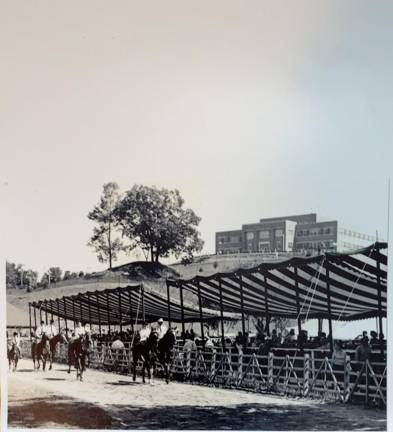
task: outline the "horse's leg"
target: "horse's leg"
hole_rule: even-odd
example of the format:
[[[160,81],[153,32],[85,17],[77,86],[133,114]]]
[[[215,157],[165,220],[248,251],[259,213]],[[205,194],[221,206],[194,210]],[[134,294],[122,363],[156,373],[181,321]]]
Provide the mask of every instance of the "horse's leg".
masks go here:
[[[14,361],[14,371],[18,370],[17,369],[18,361],[18,357],[16,354]]]
[[[52,360],[53,356],[52,351],[49,351],[49,370],[52,370]]]

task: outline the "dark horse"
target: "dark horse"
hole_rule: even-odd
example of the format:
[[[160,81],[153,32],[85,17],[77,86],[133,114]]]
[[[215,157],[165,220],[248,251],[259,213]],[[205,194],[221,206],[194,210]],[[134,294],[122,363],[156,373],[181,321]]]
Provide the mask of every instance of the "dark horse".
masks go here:
[[[145,370],[147,370],[148,378],[150,383],[152,383],[152,374],[154,366],[158,356],[158,332],[153,328],[150,334],[146,341],[141,342],[139,334],[137,335],[132,348],[133,362],[133,381],[137,380],[136,379],[136,368],[138,361],[142,361],[142,378],[144,384],[145,382]]]
[[[176,337],[171,328],[169,328],[165,334],[158,342],[158,359],[159,363],[163,366],[165,379],[167,384],[169,383],[170,368],[170,364],[172,359],[172,353],[173,347],[176,341]]]
[[[9,363],[9,369],[10,371],[12,367],[13,372],[15,372],[17,368],[18,360],[20,356],[19,348],[17,346],[15,342],[10,342],[7,346],[7,355]]]
[[[40,359],[43,364],[43,372],[46,368],[46,363],[51,356],[50,344],[48,336],[45,334],[43,334],[41,340],[38,342],[37,338],[34,338],[31,345],[31,352],[35,371],[36,367],[36,360],[38,364],[37,370],[41,369],[40,368]]]
[[[86,333],[78,338],[70,340],[68,350],[69,363],[69,367],[68,374],[71,370],[71,365],[73,362],[77,372],[77,379],[79,378],[83,382],[83,373],[86,369],[86,358],[89,358],[92,342],[91,337],[89,333]]]
[[[58,343],[64,343],[68,344],[68,342],[64,332],[61,331],[60,333],[53,337],[49,340],[50,349],[50,353],[49,360],[50,361],[49,370],[53,369],[52,368],[52,363],[56,353],[56,348]]]

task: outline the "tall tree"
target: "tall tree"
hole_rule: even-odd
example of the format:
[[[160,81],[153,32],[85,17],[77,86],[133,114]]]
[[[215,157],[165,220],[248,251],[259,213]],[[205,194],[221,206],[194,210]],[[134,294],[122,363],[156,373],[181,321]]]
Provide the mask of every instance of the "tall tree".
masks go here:
[[[60,267],[51,267],[49,270],[49,275],[50,279],[49,282],[51,283],[60,281],[62,277],[62,271]]]
[[[149,253],[151,261],[158,262],[160,257],[167,257],[172,254],[177,258],[182,257],[188,259],[192,259],[194,253],[200,251],[204,245],[197,228],[201,219],[190,209],[183,208],[184,201],[178,190],[159,189],[155,187],[149,187],[141,185],[134,185],[132,189],[128,191],[119,203],[115,213],[117,221],[122,229],[123,235],[129,238],[131,242],[131,250],[139,246],[145,254]]]
[[[87,244],[94,249],[97,255],[98,261],[104,263],[109,262],[109,268],[112,269],[112,264],[117,258],[120,251],[125,250],[125,247],[122,241],[116,235],[116,229],[117,231],[115,216],[114,214],[120,199],[119,188],[116,182],[105,183],[103,187],[103,194],[100,201],[88,215],[88,218],[97,224],[93,230],[93,235]]]

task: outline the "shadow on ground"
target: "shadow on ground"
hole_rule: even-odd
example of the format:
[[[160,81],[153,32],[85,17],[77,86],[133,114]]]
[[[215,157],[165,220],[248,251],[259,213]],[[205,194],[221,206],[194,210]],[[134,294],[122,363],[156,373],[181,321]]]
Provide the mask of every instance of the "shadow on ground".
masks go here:
[[[105,408],[61,397],[57,397],[50,400],[44,398],[31,400],[20,400],[9,405],[9,426],[14,427],[66,428],[73,427],[84,429],[164,429],[181,430],[188,429],[207,430],[211,429],[220,430],[315,430],[320,431],[343,430],[386,430],[386,415],[385,411],[357,407],[363,410],[360,416],[348,406],[339,405],[317,404],[292,405],[286,404],[284,399],[282,405],[272,404],[244,404],[229,406],[171,406],[149,407],[135,407],[120,405],[113,405]]]
[[[220,406],[174,406],[143,408],[129,408],[125,410],[123,406],[113,406],[120,421],[119,428],[134,429],[170,429],[175,430],[190,429],[205,430],[212,429],[221,430],[317,430],[321,431],[336,430],[386,430],[386,416],[379,414],[378,418],[373,421],[365,413],[358,421],[348,414],[346,407],[337,405],[337,410],[332,417],[332,406],[328,407],[322,404],[298,405],[287,405],[283,399],[283,405],[271,404],[243,404],[226,407]],[[376,410],[370,410],[371,418]]]
[[[23,400],[9,403],[8,414],[8,426],[18,428],[65,428],[69,427],[85,429],[115,429],[120,425],[112,421],[111,414],[107,412],[103,409],[94,405],[59,397],[53,397],[49,402],[47,398],[39,398]]]

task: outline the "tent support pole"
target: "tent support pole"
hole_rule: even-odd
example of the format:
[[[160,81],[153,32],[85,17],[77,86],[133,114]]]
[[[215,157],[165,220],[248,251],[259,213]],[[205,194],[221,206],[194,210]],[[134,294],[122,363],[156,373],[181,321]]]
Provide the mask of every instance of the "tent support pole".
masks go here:
[[[76,325],[76,321],[75,306],[75,300],[73,296],[72,297],[72,301],[73,317],[73,324],[75,330]]]
[[[91,320],[92,322],[91,315],[91,309],[90,298],[90,294],[88,291],[87,295],[88,299],[88,310],[89,324],[91,328]]]
[[[42,316],[42,314],[41,303],[39,309],[40,321],[40,326],[42,321],[43,321]]]
[[[168,281],[166,281],[167,294],[168,310],[168,327],[171,328],[171,313],[170,296],[170,287],[168,283]]]
[[[108,328],[108,332],[109,334],[111,329],[110,324],[110,316],[109,299],[109,293],[107,290],[106,294],[107,306],[107,314]]]
[[[29,327],[30,337],[30,341],[32,341],[32,327],[31,310],[31,304],[29,301]]]
[[[100,337],[102,333],[101,324],[101,317],[100,308],[100,304],[97,293],[96,295],[97,309],[98,321],[99,331]]]
[[[144,288],[142,283],[140,287],[141,292],[142,302],[142,318],[144,322],[145,320],[145,309],[144,292]]]
[[[61,325],[60,320],[60,314],[59,299],[56,299],[57,312],[58,322],[58,330],[60,334],[60,329]]]
[[[243,283],[242,276],[240,273],[239,277],[240,285],[240,291],[241,309],[242,329],[243,339],[245,343],[245,347],[242,348],[244,348],[247,346],[248,338],[246,340],[245,333],[246,335],[245,326],[244,306]]]
[[[383,335],[382,314],[382,305],[381,288],[380,267],[379,251],[379,247],[380,246],[376,245],[377,257],[376,262],[377,260],[377,276],[378,298],[378,310],[379,328],[379,332],[380,350],[382,355],[384,354],[383,343]]]
[[[181,283],[179,283],[180,297],[181,312],[182,328],[182,334],[183,342],[185,342],[185,330],[184,311],[184,306],[183,291],[183,287]]]
[[[45,300],[45,322],[47,326],[48,324],[48,317],[47,304],[47,300]]]
[[[36,312],[36,307],[35,302],[33,307],[34,317],[34,324],[35,330],[37,329],[37,325]]]
[[[121,292],[119,288],[118,292],[119,308],[120,327],[120,333],[121,333],[123,329],[122,320],[122,311],[121,296]]]
[[[331,306],[331,299],[330,286],[330,282],[329,269],[330,265],[327,255],[326,257],[326,289],[327,293],[328,311],[329,332],[329,338],[330,348],[331,354],[333,351],[333,338],[332,327]]]
[[[221,330],[221,334],[222,346],[223,352],[225,349],[225,342],[224,325],[223,306],[223,295],[222,290],[221,277],[219,277],[219,290],[220,310],[220,314]]]
[[[131,331],[133,332],[134,329],[133,328],[132,304],[132,295],[130,289],[128,289],[128,296],[130,308],[129,309],[130,321]]]
[[[301,329],[300,309],[299,291],[298,276],[298,268],[294,267],[295,280],[296,298],[297,315],[298,333],[298,341],[301,341],[301,345],[300,348],[302,348],[303,344],[303,340],[301,337],[302,327]]]
[[[265,327],[266,327],[267,336],[270,336],[270,320],[269,311],[268,300],[268,296],[267,279],[266,274],[263,274],[264,278],[264,288],[265,308],[265,317],[266,323]]]
[[[64,318],[66,330],[68,333],[68,324],[66,316],[67,316],[66,313],[66,301],[64,297],[63,296],[64,310],[64,314],[65,318]]]
[[[200,287],[200,283],[198,280],[198,300],[199,306],[200,324],[201,330],[202,346],[204,346],[205,342],[204,337],[204,333],[203,318],[202,309],[201,296]]]

